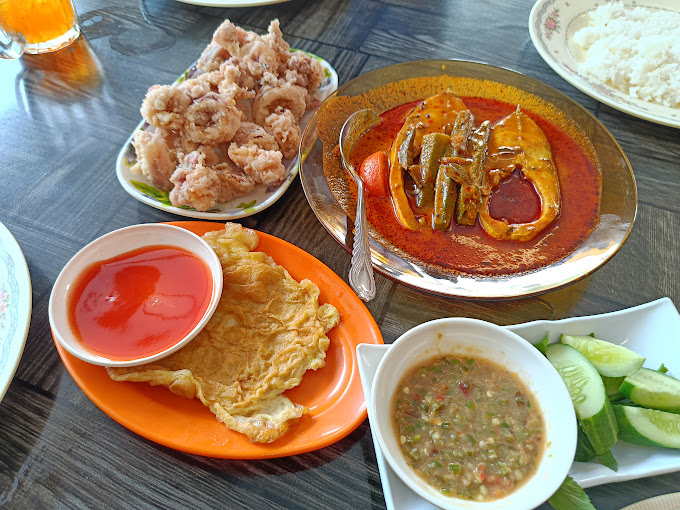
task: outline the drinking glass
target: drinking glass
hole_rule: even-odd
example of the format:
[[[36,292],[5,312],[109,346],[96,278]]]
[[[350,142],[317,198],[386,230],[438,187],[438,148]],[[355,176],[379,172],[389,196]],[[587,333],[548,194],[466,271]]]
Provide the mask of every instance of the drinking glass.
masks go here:
[[[33,54],[55,51],[72,43],[78,36],[80,32],[75,9],[71,0],[0,0],[0,27],[4,33],[15,39],[22,36],[25,41],[23,52]]]

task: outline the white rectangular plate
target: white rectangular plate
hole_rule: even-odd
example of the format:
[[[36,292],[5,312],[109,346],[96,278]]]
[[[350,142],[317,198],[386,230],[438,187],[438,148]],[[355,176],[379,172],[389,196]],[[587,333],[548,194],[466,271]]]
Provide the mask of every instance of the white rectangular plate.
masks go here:
[[[560,334],[585,335],[593,333],[595,337],[625,346],[647,357],[644,366],[655,370],[663,363],[673,376],[680,377],[680,315],[669,298],[663,298],[652,302],[624,310],[593,316],[571,318],[555,321],[536,321],[506,327],[532,343],[540,342],[548,332],[552,343],[558,341]],[[680,450],[640,446],[620,442],[611,450],[620,468],[616,473],[596,462],[580,463],[574,461],[569,474],[584,488],[612,482],[617,482],[680,471]],[[397,476],[387,464],[374,435],[373,438],[387,509],[429,510],[437,508],[410,490]],[[367,403],[370,407],[370,390],[377,367],[390,345],[376,345],[360,344],[357,348],[360,374]]]

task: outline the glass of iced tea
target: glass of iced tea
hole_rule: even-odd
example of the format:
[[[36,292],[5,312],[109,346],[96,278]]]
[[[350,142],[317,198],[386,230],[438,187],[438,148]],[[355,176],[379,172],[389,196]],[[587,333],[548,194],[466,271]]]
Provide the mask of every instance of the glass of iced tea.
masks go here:
[[[57,50],[70,44],[78,37],[80,30],[72,0],[0,0],[0,23],[7,34],[22,34],[26,41],[24,53],[43,53]]]

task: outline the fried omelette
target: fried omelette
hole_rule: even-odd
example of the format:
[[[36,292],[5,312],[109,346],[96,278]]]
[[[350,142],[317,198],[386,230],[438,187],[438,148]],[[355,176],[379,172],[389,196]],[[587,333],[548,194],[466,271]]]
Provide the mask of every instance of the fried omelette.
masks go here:
[[[246,434],[252,442],[267,443],[280,438],[308,409],[291,401],[281,393],[298,385],[307,369],[315,370],[325,365],[325,354],[330,342],[325,334],[339,322],[339,312],[330,304],[318,305],[319,289],[314,283],[306,279],[298,283],[267,254],[254,251],[259,241],[256,233],[237,224],[227,223],[224,230],[206,233],[203,237],[218,255],[222,265],[224,278],[223,292],[215,313],[202,331],[182,349],[158,361],[135,367],[112,367],[107,369],[111,378],[117,381],[147,382],[153,385],[163,385],[182,397],[199,399],[230,429]]]

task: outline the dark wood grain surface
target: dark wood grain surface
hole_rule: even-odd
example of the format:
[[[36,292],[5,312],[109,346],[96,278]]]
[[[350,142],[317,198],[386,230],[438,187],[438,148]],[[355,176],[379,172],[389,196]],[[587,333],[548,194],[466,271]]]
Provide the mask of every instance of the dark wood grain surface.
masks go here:
[[[560,78],[540,57],[529,38],[528,19],[533,1],[296,0],[267,6],[226,9],[195,6],[168,0],[75,0],[83,33],[74,45],[57,53],[0,61],[0,218],[20,243],[30,270],[33,289],[33,312],[26,346],[16,374],[0,406],[0,508],[283,508],[382,509],[385,505],[368,421],[335,445],[311,453],[273,460],[233,461],[193,456],[151,443],[115,423],[84,395],[64,367],[51,338],[47,309],[51,288],[62,267],[84,245],[103,234],[131,224],[183,219],[138,202],[121,188],[115,174],[116,155],[140,120],[139,108],[148,86],[172,82],[195,60],[225,17],[248,29],[264,33],[271,19],[278,18],[285,36],[292,46],[316,53],[335,66],[341,84],[365,72],[394,63],[429,58],[473,60],[510,68],[549,84],[582,104],[610,130],[629,158],[637,179],[639,206],[635,226],[625,245],[605,266],[575,285],[537,297],[499,302],[468,301],[432,296],[377,276],[378,297],[368,305],[388,344],[413,325],[444,316],[470,316],[503,325],[538,319],[556,319],[618,310],[667,296],[680,305],[680,163],[680,131],[640,120],[599,103]],[[278,236],[308,251],[346,279],[351,258],[316,221],[297,178],[280,200],[267,210],[242,220],[243,225]],[[597,509],[617,509],[640,500],[680,489],[680,473],[591,488],[587,491]]]

